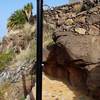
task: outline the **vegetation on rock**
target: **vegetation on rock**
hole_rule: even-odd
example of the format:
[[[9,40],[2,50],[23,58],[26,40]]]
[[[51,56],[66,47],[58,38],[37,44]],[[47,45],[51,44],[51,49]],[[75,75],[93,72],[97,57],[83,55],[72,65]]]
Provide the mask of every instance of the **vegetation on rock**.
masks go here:
[[[7,27],[9,30],[10,30],[16,27],[20,27],[21,28],[27,21],[27,19],[24,12],[22,10],[18,10],[16,11],[12,14],[8,20]]]
[[[13,58],[14,54],[12,50],[8,50],[8,52],[4,52],[0,54],[0,71],[1,71],[6,68],[4,67],[8,67],[7,66],[11,61]]]
[[[25,8],[23,9],[27,17],[28,22],[29,20],[32,15],[32,11],[33,7],[32,3],[29,3],[23,7]]]
[[[29,21],[30,17],[31,15],[32,17],[32,10],[33,8],[32,3],[29,3],[25,5],[24,8],[25,9],[21,9],[17,10],[9,17],[7,25],[8,30],[10,30],[18,28],[22,28],[25,23]]]

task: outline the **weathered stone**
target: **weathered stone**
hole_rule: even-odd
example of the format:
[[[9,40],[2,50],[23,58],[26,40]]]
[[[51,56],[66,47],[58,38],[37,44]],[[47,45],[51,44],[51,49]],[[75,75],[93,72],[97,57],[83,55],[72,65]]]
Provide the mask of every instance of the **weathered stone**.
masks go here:
[[[73,20],[75,20],[75,23],[80,22],[81,23],[85,23],[86,21],[86,16],[81,16],[77,17]]]
[[[99,9],[99,6],[96,7],[93,7],[92,9],[90,9],[90,12],[94,13],[95,11],[96,13],[100,12],[98,10]],[[98,12],[97,11],[98,11]]]
[[[84,34],[82,35],[86,34],[86,30],[82,28],[75,28],[75,31],[80,34]]]
[[[66,48],[66,52],[67,50],[71,58],[75,59],[73,60],[80,59],[81,59],[85,61],[85,62],[96,63],[100,62],[100,46],[99,48],[100,40],[100,36],[91,36],[87,35],[83,36],[73,36],[75,35],[71,36],[66,36],[68,35],[61,37],[60,36],[57,40],[57,42],[61,43]]]
[[[65,21],[66,25],[70,25],[74,24],[74,23],[73,19],[68,19]]]
[[[94,67],[90,72],[89,70],[89,75],[87,79],[87,84],[89,89],[93,91],[98,88],[100,88],[100,65],[96,66],[95,65],[95,69]]]
[[[93,24],[98,23],[96,22],[100,22],[100,14],[98,14],[94,15],[96,14],[92,15],[91,13],[91,15],[86,18],[88,19],[86,19],[88,23],[92,25]]]
[[[70,13],[66,13],[65,17],[68,18],[72,18],[76,17],[76,13],[72,12],[68,12]]]
[[[62,20],[58,20],[57,22],[57,26],[61,26],[64,22],[64,20],[60,19]]]
[[[95,25],[90,25],[89,29],[90,29],[88,33],[91,35],[100,35],[100,29],[94,26]]]
[[[80,12],[82,7],[82,4],[78,3],[79,4],[73,5],[73,9],[77,12]]]

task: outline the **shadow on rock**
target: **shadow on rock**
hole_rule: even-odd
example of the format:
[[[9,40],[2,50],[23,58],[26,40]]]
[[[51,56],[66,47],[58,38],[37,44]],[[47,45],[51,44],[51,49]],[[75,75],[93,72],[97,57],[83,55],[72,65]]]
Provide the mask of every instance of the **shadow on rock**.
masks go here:
[[[77,100],[79,99],[75,99],[78,97],[77,96],[80,96],[80,100],[81,98],[82,100],[92,100],[91,98],[93,95],[93,93],[91,97],[90,93],[91,89],[90,91],[88,84],[87,85],[87,81],[91,72],[89,72],[86,68],[87,63],[86,65],[81,59],[75,60],[73,60],[69,55],[67,51],[62,44],[56,43],[58,44],[54,44],[48,47],[49,52],[50,51],[48,55],[47,59],[44,63],[44,67],[43,70],[47,76],[51,79],[62,81],[66,84],[67,84],[70,89],[76,94],[76,97],[76,98],[72,98],[74,99],[72,100]],[[83,94],[86,98],[84,99],[83,99]],[[90,99],[86,99],[87,98],[87,95]],[[96,94],[98,93],[97,91]]]

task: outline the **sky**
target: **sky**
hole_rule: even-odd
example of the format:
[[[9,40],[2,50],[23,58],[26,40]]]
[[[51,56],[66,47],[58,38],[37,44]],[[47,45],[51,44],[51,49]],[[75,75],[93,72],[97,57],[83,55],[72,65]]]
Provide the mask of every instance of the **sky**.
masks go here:
[[[0,0],[0,38],[2,38],[7,32],[6,23],[7,25],[7,20],[15,10],[23,8],[24,5],[30,2],[34,3],[33,4],[33,13],[36,14],[36,0]],[[68,0],[44,0],[44,5],[48,5],[52,7],[61,5],[69,3],[68,2]]]

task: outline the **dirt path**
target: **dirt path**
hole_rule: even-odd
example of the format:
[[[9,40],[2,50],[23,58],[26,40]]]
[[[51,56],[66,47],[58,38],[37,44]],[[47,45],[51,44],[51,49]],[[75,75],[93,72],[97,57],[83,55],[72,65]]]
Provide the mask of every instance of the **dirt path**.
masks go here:
[[[74,94],[74,92],[68,88],[69,87],[62,82],[56,80],[52,80],[47,77],[48,76],[43,75],[43,92],[42,90],[43,94],[42,93],[43,99],[41,100],[93,100],[91,99],[90,99],[87,97],[83,95],[77,94],[79,95]],[[36,95],[35,92],[35,88],[36,90],[35,86],[32,91],[33,91],[34,95]]]

